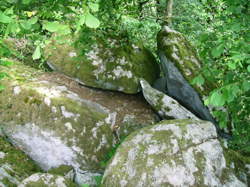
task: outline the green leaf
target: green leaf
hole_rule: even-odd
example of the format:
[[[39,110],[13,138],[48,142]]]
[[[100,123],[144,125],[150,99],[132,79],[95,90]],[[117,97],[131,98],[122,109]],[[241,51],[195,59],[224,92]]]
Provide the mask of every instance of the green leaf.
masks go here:
[[[247,68],[248,72],[250,72],[250,66],[249,64]]]
[[[13,19],[10,17],[1,12],[0,13],[0,23],[9,23],[13,22]]]
[[[231,61],[232,62],[227,63],[228,67],[232,70],[235,70],[236,68],[236,63]]]
[[[236,54],[232,56],[231,59],[238,62],[239,61],[243,61],[246,57],[246,55],[240,54]]]
[[[232,30],[237,32],[241,30],[241,24],[240,23],[236,23],[232,25],[231,30]]]
[[[0,85],[0,92],[4,90],[6,88],[2,85]]]
[[[91,187],[87,184],[82,184],[81,187]]]
[[[32,25],[37,23],[38,19],[37,17],[32,17],[34,18],[29,19],[29,23],[32,24]]]
[[[78,24],[82,26],[84,23],[85,25],[86,15],[81,15],[79,18]]]
[[[7,27],[7,28],[9,31],[9,33],[13,33],[14,34],[19,33],[21,29],[20,28],[18,23],[12,22],[14,23],[9,23]]]
[[[27,4],[31,4],[29,3],[33,0],[22,0],[22,4],[29,5]]]
[[[224,45],[222,44],[220,44],[220,45],[216,47],[213,49],[212,49],[211,53],[214,58],[219,58],[217,57],[221,56],[222,52],[223,54],[224,49]]]
[[[225,100],[222,94],[217,91],[215,91],[211,96],[209,101],[211,102],[209,103],[215,106],[219,106],[217,107],[222,106],[225,104]]]
[[[33,60],[36,60],[41,58],[41,51],[40,46],[37,46],[32,56]]]
[[[0,65],[5,66],[9,66],[13,65],[13,62],[5,60],[0,60]]]
[[[94,178],[97,184],[97,186],[100,186],[103,176],[94,176]]]
[[[3,12],[8,15],[13,15],[14,13],[14,9],[13,11],[14,7],[12,7],[7,9]]]
[[[79,18],[78,22],[77,23],[76,29],[77,31],[76,32],[80,31],[81,27],[81,26],[85,24],[86,15],[82,14],[84,15],[80,15]]]
[[[243,91],[245,91],[245,92],[250,90],[250,81],[245,80],[242,84]]]
[[[239,86],[235,84],[233,84],[230,88],[231,94],[236,97],[238,94],[239,92],[240,94],[241,90]]]
[[[71,33],[70,27],[67,25],[56,22],[47,22],[43,24],[43,28],[44,30],[48,30],[50,32],[55,32],[59,34],[66,35]]]
[[[23,20],[25,21],[20,22],[21,27],[26,30],[30,30],[32,26],[29,21]]]
[[[95,3],[89,3],[88,5],[90,9],[94,12],[97,12],[99,9],[99,4]]]
[[[195,84],[199,85],[203,85],[205,81],[202,75],[200,75],[196,77],[192,80],[191,84],[192,82],[193,86]]]
[[[1,74],[0,72],[0,80],[8,76],[7,73],[2,72]]]
[[[86,18],[85,23],[87,27],[96,29],[97,28],[100,26],[100,21],[94,16],[91,14],[89,12],[86,16]]]
[[[227,113],[223,111],[217,110],[218,111],[214,111],[213,114],[219,122],[220,129],[221,128],[223,128],[227,127],[228,117]]]

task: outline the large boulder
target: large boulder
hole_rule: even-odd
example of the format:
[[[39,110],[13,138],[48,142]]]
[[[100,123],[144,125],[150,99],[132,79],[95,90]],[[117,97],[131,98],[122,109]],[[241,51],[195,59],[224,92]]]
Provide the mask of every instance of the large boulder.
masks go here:
[[[142,79],[140,81],[144,97],[151,106],[159,115],[163,119],[198,119],[198,118],[184,107],[181,105],[174,99],[170,97],[162,92],[155,89],[151,87],[149,83]]]
[[[224,153],[225,151],[217,137],[216,129],[211,122],[196,120],[170,120],[168,121],[163,121],[155,125],[144,128],[128,136],[118,149],[105,171],[104,176],[102,181],[102,185],[107,187],[112,186],[135,186],[139,187],[148,186],[156,187],[161,186],[228,186],[247,187],[247,182],[245,173],[238,173],[233,169],[239,167],[228,161]]]
[[[197,57],[195,51],[190,44],[184,37],[181,33],[171,29],[167,26],[164,26],[160,32],[159,32],[157,40],[158,44],[159,56],[161,61],[161,65],[164,75],[164,81],[158,81],[158,84],[163,84],[162,90],[170,96],[177,100],[185,107],[200,118],[215,123],[214,119],[210,113],[207,107],[204,106],[203,102],[202,97],[205,97],[214,86],[215,85],[207,80],[204,85],[190,85],[193,78],[197,76],[201,67],[201,63]],[[161,86],[157,85],[155,86],[159,88]]]
[[[45,170],[62,165],[70,165],[76,168],[95,170],[100,168],[99,163],[109,151],[114,143],[114,139],[111,127],[113,117],[106,108],[96,103],[82,99],[74,93],[69,91],[65,86],[60,86],[56,84],[45,81],[31,82],[6,89],[0,96],[0,123],[4,133],[11,141],[11,142],[19,147],[34,160]]]
[[[54,36],[51,40],[51,43],[46,46],[45,51],[45,55],[47,58],[48,65],[54,70],[61,72],[83,84],[88,86],[110,90],[120,91],[126,93],[134,94],[140,91],[139,78],[143,78],[151,83],[155,81],[159,74],[158,65],[153,55],[146,49],[140,45],[131,44],[128,42],[122,43],[120,39],[107,36],[100,37],[94,36],[87,41],[83,35],[83,38],[79,37],[73,38],[69,36],[63,37]],[[92,39],[96,42],[91,43]]]
[[[158,117],[147,103],[141,94],[132,95],[130,94],[118,93],[120,92],[105,91],[98,89],[94,89],[83,86],[79,86],[77,82],[61,74],[57,73],[47,73],[38,78],[41,80],[45,80],[51,82],[55,82],[58,84],[62,84],[66,86],[71,91],[77,94],[82,98],[99,104],[103,106],[109,110],[113,118],[112,129],[119,139],[120,139],[128,135],[135,130],[155,123],[159,121],[159,117]]]
[[[78,186],[71,181],[63,177],[58,175],[54,175],[46,173],[36,173],[23,180],[18,186],[19,187],[76,187]]]
[[[16,186],[24,179],[32,174],[40,171],[40,168],[28,157],[19,149],[14,147],[8,142],[7,142],[5,138],[1,137],[0,138],[0,186],[3,187]]]
[[[106,156],[117,140],[114,132],[119,132],[118,135],[122,133],[126,135],[135,129],[140,128],[156,121],[155,114],[141,97],[134,95],[127,95],[120,93],[115,93],[82,87],[70,79],[56,73],[42,73],[16,62],[10,67],[3,67],[0,71],[8,73],[9,77],[0,81],[6,88],[0,95],[0,126],[5,134],[11,142],[20,148],[42,167],[45,171],[65,165],[73,166],[76,171],[76,181],[89,181],[92,177],[99,176],[99,172],[102,172],[101,161],[105,160]]]

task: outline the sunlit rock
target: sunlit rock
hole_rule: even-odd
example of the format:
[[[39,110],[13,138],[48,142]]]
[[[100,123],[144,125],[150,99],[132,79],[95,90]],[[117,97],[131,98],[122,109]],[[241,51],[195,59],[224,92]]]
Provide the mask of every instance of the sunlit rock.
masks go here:
[[[159,69],[154,57],[149,51],[140,45],[132,44],[128,42],[123,43],[118,38],[114,38],[104,39],[94,36],[88,41],[81,37],[72,39],[71,37],[64,38],[56,37],[51,39],[51,43],[45,48],[45,55],[47,58],[47,63],[52,69],[62,73],[72,78],[85,85],[97,88],[102,88],[102,89],[119,91],[132,94],[140,91],[139,78],[143,78],[151,83],[154,82],[159,75]],[[91,39],[95,41],[92,45]]]
[[[43,170],[47,171],[64,165],[73,167],[76,173],[75,182],[80,183],[86,181],[91,181],[92,176],[99,176],[103,169],[101,163],[112,148],[119,140],[120,136],[125,136],[137,129],[151,124],[157,121],[156,116],[144,99],[137,95],[126,95],[121,93],[98,90],[80,86],[74,81],[62,75],[55,73],[43,73],[27,67],[16,61],[11,67],[5,67],[1,68],[0,72],[5,72],[10,75],[0,82],[5,88],[0,95],[0,126],[2,130],[0,135],[8,137],[11,142],[22,150],[36,162]]]
[[[148,103],[149,103],[156,112],[160,115],[162,119],[198,119],[197,117],[181,105],[176,100],[161,92],[151,87],[145,80],[141,79],[140,81],[142,88],[143,94]]]
[[[27,156],[20,150],[17,148],[13,146],[8,142],[4,138],[0,137],[0,186],[3,187],[16,186],[24,179],[34,173],[40,171],[40,168]]]
[[[158,45],[159,55],[164,76],[162,79],[157,81],[156,87],[162,89],[162,91],[179,101],[182,105],[193,113],[198,117],[204,120],[207,120],[215,123],[215,121],[207,108],[204,106],[202,98],[206,96],[215,84],[207,81],[203,86],[191,85],[192,80],[197,76],[201,68],[201,63],[197,57],[196,52],[182,34],[172,29],[165,25],[159,33],[157,39]]]
[[[131,134],[121,145],[107,167],[102,182],[102,186],[118,186],[122,187],[129,186],[135,186],[139,187],[148,186],[156,187],[163,186],[239,186],[246,187],[247,183],[246,178],[240,178],[235,170],[229,166],[233,163],[228,162],[224,154],[224,150],[217,138],[216,130],[214,126],[211,122],[191,120],[168,120],[149,127],[144,128]]]
[[[42,186],[47,187],[76,187],[78,186],[69,180],[63,177],[58,175],[54,175],[46,173],[36,173],[23,180],[18,186],[19,187],[38,187]]]

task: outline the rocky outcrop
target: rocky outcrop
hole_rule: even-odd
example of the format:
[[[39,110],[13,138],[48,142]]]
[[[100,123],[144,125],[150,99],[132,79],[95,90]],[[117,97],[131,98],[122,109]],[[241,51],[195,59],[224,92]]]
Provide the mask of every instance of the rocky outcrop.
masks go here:
[[[21,182],[22,183],[17,186],[20,187],[43,187],[41,186],[48,187],[76,187],[78,186],[71,181],[63,177],[58,175],[54,175],[46,173],[37,173],[30,176]]]
[[[80,97],[85,99],[99,104],[105,107],[112,113],[115,120],[112,126],[112,130],[117,134],[118,138],[122,138],[126,136],[135,130],[155,123],[159,121],[159,118],[154,112],[151,108],[146,102],[142,95],[135,95],[119,93],[120,92],[105,91],[97,89],[93,89],[86,87],[78,85],[75,81],[60,74],[56,73],[43,74],[40,78],[40,80],[45,80],[51,82],[55,82],[58,84],[62,84],[66,85],[68,89],[75,93]]]
[[[112,160],[106,168],[102,182],[102,186],[135,186],[139,187],[148,186],[209,186],[247,186],[246,177],[242,177],[238,176],[231,165],[235,163],[229,163],[224,154],[224,150],[217,138],[216,130],[213,124],[205,121],[189,120],[170,120],[168,121],[163,121],[153,126],[147,127],[135,132],[128,136],[118,149]],[[245,172],[241,174],[245,176]]]
[[[8,78],[1,80],[1,84],[5,85],[5,89],[0,95],[0,126],[5,136],[28,155],[45,171],[65,165],[72,166],[76,172],[75,180],[79,182],[93,180],[93,176],[98,176],[103,169],[100,163],[112,148],[117,141],[116,132],[118,136],[127,135],[135,129],[148,125],[156,121],[155,115],[148,105],[139,96],[108,92],[82,87],[64,76],[53,73],[44,74],[33,69],[25,66],[20,63],[16,62],[10,67],[4,67],[0,70],[9,74]]]
[[[161,117],[163,119],[198,119],[197,117],[181,105],[174,99],[163,93],[151,87],[145,80],[141,79],[140,81],[143,93],[144,96],[147,101],[152,107]]]
[[[0,137],[0,186],[2,187],[17,186],[22,180],[31,175],[34,173],[41,171],[39,167],[35,165],[35,163],[21,151],[17,148],[13,147],[9,142],[7,142],[5,138]]]
[[[132,94],[140,92],[139,78],[143,78],[151,83],[156,80],[156,79],[159,74],[158,65],[155,60],[153,55],[150,52],[140,45],[130,44],[122,45],[117,37],[115,38],[106,36],[105,41],[102,37],[92,36],[96,43],[91,45],[91,38],[88,42],[80,37],[76,38],[66,37],[60,37],[55,36],[51,39],[51,43],[45,48],[45,55],[47,58],[47,63],[52,69],[65,74],[83,84],[92,87],[118,91]]]
[[[205,107],[201,98],[207,95],[212,88],[214,84],[207,81],[205,85],[201,86],[191,86],[191,82],[193,78],[197,76],[201,67],[201,63],[198,59],[194,50],[186,39],[180,33],[166,26],[159,32],[157,40],[158,44],[159,56],[161,61],[161,65],[164,75],[164,79],[158,80],[158,84],[163,84],[162,86],[156,85],[157,88],[162,88],[165,93],[179,101],[182,105],[193,113],[198,117],[204,120],[207,120],[215,123],[215,121],[207,108]]]
[[[111,127],[113,120],[112,116],[106,108],[96,103],[82,99],[77,95],[70,91],[64,86],[60,86],[54,83],[42,81],[19,85],[5,90],[5,94],[1,94],[1,107],[4,112],[0,112],[0,123],[4,133],[11,141],[11,142],[19,147],[34,160],[45,170],[62,165],[70,165],[76,168],[88,169],[93,170],[100,168],[99,163],[108,152],[114,143],[114,139]]]

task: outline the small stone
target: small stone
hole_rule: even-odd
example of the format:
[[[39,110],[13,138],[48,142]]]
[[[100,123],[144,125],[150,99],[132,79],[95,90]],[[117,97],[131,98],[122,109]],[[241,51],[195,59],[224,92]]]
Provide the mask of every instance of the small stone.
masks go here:
[[[15,86],[14,89],[14,95],[18,95],[21,91],[20,87],[19,86]]]
[[[0,152],[0,159],[3,159],[5,157],[5,153],[4,152]]]

